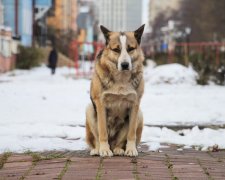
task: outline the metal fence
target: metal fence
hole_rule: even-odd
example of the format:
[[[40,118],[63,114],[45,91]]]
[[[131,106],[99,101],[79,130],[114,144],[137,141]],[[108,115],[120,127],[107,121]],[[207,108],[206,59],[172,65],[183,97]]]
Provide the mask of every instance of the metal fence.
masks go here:
[[[225,65],[225,43],[213,42],[196,42],[192,43],[175,43],[171,45],[166,49],[160,49],[159,45],[153,44],[142,44],[142,48],[146,58],[150,58],[154,60],[159,64],[176,63],[182,64],[187,66],[191,63],[196,63],[203,62],[201,63],[211,64],[218,67],[222,64]],[[72,41],[70,45],[70,56],[74,62],[75,73],[76,77],[90,77],[93,71],[94,61],[98,53],[104,46],[104,44],[99,42],[84,42]]]
[[[91,76],[93,71],[94,61],[98,53],[104,46],[102,43],[96,42],[84,42],[72,41],[70,45],[70,56],[73,60],[74,61],[75,73],[76,77],[89,77]]]
[[[172,48],[162,49],[158,46],[161,46],[156,44],[146,45],[142,45],[143,51],[144,51],[146,56],[159,62],[159,64],[172,63],[178,63],[182,64],[187,65],[191,62],[199,60],[204,61],[205,61],[210,58],[210,63],[214,64],[218,66],[225,61],[225,43],[215,42],[195,42],[191,43],[173,43]]]

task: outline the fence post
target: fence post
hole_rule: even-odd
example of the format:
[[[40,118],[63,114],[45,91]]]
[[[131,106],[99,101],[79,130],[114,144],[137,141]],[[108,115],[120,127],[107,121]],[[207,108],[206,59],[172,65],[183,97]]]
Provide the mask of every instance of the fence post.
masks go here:
[[[79,57],[78,52],[78,46],[79,48],[78,43],[76,40],[74,43],[74,62],[76,73],[75,72],[76,76],[79,76],[79,65],[78,61]]]
[[[218,66],[220,63],[219,50],[220,45],[216,44],[216,65]]]
[[[174,54],[173,50],[169,50],[168,53],[168,59],[169,63],[173,63],[173,57],[174,59],[173,52]]]
[[[185,66],[188,66],[189,62],[188,51],[188,44],[186,42],[184,46],[185,60]]]

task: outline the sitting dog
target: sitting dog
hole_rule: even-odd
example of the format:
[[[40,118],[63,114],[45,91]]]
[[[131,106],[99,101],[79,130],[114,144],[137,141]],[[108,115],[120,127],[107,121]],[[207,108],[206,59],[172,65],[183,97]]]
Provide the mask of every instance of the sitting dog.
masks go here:
[[[143,25],[134,32],[113,32],[102,26],[100,26],[101,30],[104,35],[106,42],[104,49],[98,54],[95,65],[94,74],[91,83],[91,87],[90,94],[92,103],[87,106],[86,113],[86,143],[91,147],[90,155],[99,155],[103,157],[117,155],[136,156],[138,155],[137,146],[140,143],[143,126],[143,117],[139,106],[144,90],[143,67],[143,62],[144,58],[143,53],[140,47],[141,39],[144,29],[144,25]]]

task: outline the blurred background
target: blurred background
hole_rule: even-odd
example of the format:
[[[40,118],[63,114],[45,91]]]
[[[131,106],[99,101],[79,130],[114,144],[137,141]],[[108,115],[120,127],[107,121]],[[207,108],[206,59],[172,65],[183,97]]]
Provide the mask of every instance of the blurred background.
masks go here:
[[[14,67],[23,68],[27,68],[39,64],[37,58],[28,58],[30,62],[25,62],[26,49],[33,50],[37,57],[42,60],[48,58],[43,58],[40,54],[48,55],[50,46],[55,46],[60,54],[59,65],[69,65],[78,68],[80,59],[93,60],[95,55],[102,47],[104,40],[102,35],[99,30],[99,25],[103,25],[114,31],[132,31],[138,28],[142,24],[146,24],[145,32],[143,37],[142,44],[146,59],[153,59],[157,64],[174,63],[179,63],[187,66],[191,63],[200,76],[199,81],[200,84],[206,84],[210,77],[216,84],[223,84],[224,79],[225,39],[225,0],[220,0],[216,1],[206,0],[202,1],[190,0],[144,0],[140,1],[136,0],[66,0],[1,0],[0,3],[0,72],[4,72]],[[23,48],[23,54],[18,56],[19,48]],[[3,59],[11,59],[8,61]]]
[[[225,110],[225,0],[0,0],[0,153],[8,149],[18,151],[26,149],[36,150],[51,149],[80,149],[85,147],[85,106],[90,103],[89,94],[90,78],[93,72],[94,60],[98,52],[104,45],[104,38],[98,27],[102,25],[113,31],[134,31],[143,24],[146,25],[141,44],[145,57],[144,75],[146,82],[145,93],[141,104],[145,121],[143,141],[148,142],[152,149],[157,149],[161,143],[172,143],[190,146],[196,146],[200,149],[206,149],[217,144],[221,148],[225,148]],[[56,75],[51,76],[48,67],[52,69],[51,73]]]

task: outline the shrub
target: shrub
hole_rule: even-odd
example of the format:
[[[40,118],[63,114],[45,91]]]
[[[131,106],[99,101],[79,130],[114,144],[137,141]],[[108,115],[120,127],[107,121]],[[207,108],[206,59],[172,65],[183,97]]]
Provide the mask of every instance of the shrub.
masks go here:
[[[68,57],[70,56],[70,43],[75,39],[77,39],[77,32],[76,32],[72,30],[66,31],[62,31],[51,26],[48,26],[48,31],[47,38],[51,41],[51,45],[57,48],[58,51],[64,55]]]
[[[198,84],[205,85],[209,83],[209,81],[213,82],[219,85],[225,85],[225,52],[219,52],[219,62],[217,65],[216,60],[216,49],[213,47],[204,47],[201,52],[196,49],[190,49],[190,52],[188,58],[189,59],[188,63],[192,63],[191,64],[196,72],[197,71],[199,75]],[[175,50],[173,58],[173,63],[178,63],[183,65],[187,64],[185,62],[185,54],[183,49],[179,47],[178,46]],[[167,53],[163,53],[157,52],[159,53],[155,53],[154,59],[155,61],[158,65],[167,64],[168,62],[168,55]]]
[[[211,81],[219,85],[224,85],[224,74],[225,76],[224,65],[225,67],[223,55],[221,52],[219,57],[220,61],[219,64],[216,64],[216,58],[215,56],[216,52],[214,51],[207,51],[202,54],[198,53],[193,53],[189,58],[195,70],[198,72],[199,76],[198,83],[202,85],[205,85],[209,83],[209,81]]]
[[[16,68],[23,69],[29,69],[33,67],[39,66],[41,64],[43,57],[43,53],[41,49],[40,48],[30,47],[19,46],[19,54],[17,55]]]

